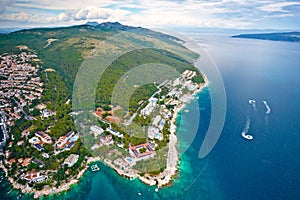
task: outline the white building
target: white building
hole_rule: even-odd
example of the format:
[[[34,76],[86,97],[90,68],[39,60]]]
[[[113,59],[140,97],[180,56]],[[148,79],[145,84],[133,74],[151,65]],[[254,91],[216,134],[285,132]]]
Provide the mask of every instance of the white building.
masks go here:
[[[113,129],[109,128],[108,129],[108,130],[111,134],[116,136],[119,137],[123,138],[123,134],[122,134],[119,132]]]
[[[71,167],[76,163],[77,163],[79,156],[80,155],[72,154],[70,155],[65,159],[64,164],[66,164],[69,166],[67,167]]]
[[[149,102],[147,106],[141,110],[141,114],[145,116],[150,115],[154,109],[157,104],[158,100],[157,98],[153,98],[153,97],[149,99]]]
[[[161,130],[162,130],[164,126],[166,121],[164,120],[166,119],[162,119],[160,123],[159,124],[158,128]]]
[[[43,118],[47,118],[53,115],[54,115],[54,113],[49,111],[46,109],[43,110],[39,112],[41,112],[41,117]]]
[[[75,135],[75,132],[73,131],[68,132],[66,135],[60,137],[58,140],[56,144],[59,149],[64,149],[64,148],[69,146],[69,144],[75,141],[70,142],[72,141],[69,140]]]
[[[96,126],[92,126],[91,125],[90,130],[95,133],[96,137],[98,135],[100,135],[105,131],[100,127]]]
[[[44,153],[41,155],[45,158],[49,158],[50,157],[48,153]]]
[[[30,140],[29,138],[29,143],[33,144],[37,144],[40,143],[40,139],[39,138],[34,136],[34,138],[33,136]]]
[[[173,82],[173,87],[175,87],[180,84],[180,78],[176,78]]]
[[[155,126],[158,126],[161,119],[161,116],[159,115],[157,115],[153,120],[152,124]]]
[[[44,143],[51,144],[52,142],[52,141],[51,137],[47,134],[41,131],[39,131],[34,134],[41,139]]]
[[[48,177],[40,174],[40,172],[27,172],[24,176],[23,178],[27,181],[31,182],[38,183],[42,182],[48,179]]]
[[[151,126],[148,128],[148,138],[153,139],[154,139],[159,132],[159,129],[157,127]]]

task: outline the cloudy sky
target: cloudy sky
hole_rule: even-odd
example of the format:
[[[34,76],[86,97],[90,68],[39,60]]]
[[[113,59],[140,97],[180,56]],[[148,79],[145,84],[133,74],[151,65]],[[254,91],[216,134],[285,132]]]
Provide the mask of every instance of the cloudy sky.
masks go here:
[[[174,26],[193,27],[247,28],[263,28],[286,29],[300,29],[300,0],[291,0],[287,1],[277,0],[0,0],[0,28],[15,27],[27,27],[54,26],[80,24],[90,21],[96,21],[100,23],[107,21],[118,21],[124,24],[131,25],[149,27],[170,27]]]

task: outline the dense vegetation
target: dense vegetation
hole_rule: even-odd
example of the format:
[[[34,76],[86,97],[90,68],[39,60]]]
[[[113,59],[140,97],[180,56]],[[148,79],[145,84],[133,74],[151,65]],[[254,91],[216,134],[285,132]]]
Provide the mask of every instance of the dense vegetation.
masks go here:
[[[0,53],[18,51],[17,46],[25,45],[30,49],[37,52],[38,56],[42,61],[42,69],[51,68],[55,69],[66,87],[66,94],[70,99],[74,81],[78,70],[86,56],[96,47],[98,43],[122,30],[136,29],[141,35],[151,34],[155,38],[183,49],[187,51],[177,43],[173,41],[175,38],[143,28],[132,28],[118,24],[105,24],[98,27],[84,25],[62,28],[43,28],[17,31],[13,33],[0,35]],[[105,104],[110,104],[111,94],[115,85],[122,75],[135,66],[147,63],[161,63],[175,68],[178,72],[182,72],[186,69],[195,69],[190,63],[170,52],[157,49],[142,49],[125,54],[116,60],[108,67],[99,83],[96,95],[96,107]],[[149,84],[140,87],[131,98],[130,103],[131,109],[136,109],[138,101],[147,99],[155,90],[154,85]],[[48,45],[47,39],[57,39]],[[199,73],[199,82],[204,81]],[[195,53],[190,52],[192,57],[196,57]]]
[[[102,78],[99,83],[96,94],[96,101],[97,105],[105,104],[109,104],[111,99],[112,92],[116,84],[123,74],[136,66],[151,63],[165,64],[166,65],[176,69],[180,73],[187,69],[195,69],[191,64],[175,55],[173,53],[162,50],[154,49],[145,49],[141,50],[137,50],[124,55],[114,62],[107,68],[102,77],[110,77],[108,78]],[[137,89],[131,98],[130,103],[130,109],[135,110],[138,106],[138,102],[141,100],[146,100],[157,90],[154,84],[149,84],[141,86]],[[202,77],[198,76],[201,83]]]
[[[72,130],[80,132],[85,132],[75,128],[74,119],[69,115],[72,110],[72,102],[66,103],[72,96],[73,86],[76,75],[81,65],[84,61],[97,46],[100,42],[117,33],[123,30],[137,29],[139,34],[147,38],[151,36],[153,40],[146,41],[140,40],[138,41],[141,46],[145,43],[163,42],[164,45],[170,45],[180,51],[181,50],[192,58],[196,58],[197,55],[175,42],[176,38],[141,28],[122,27],[121,25],[116,24],[113,26],[102,26],[96,27],[84,25],[65,28],[49,28],[25,30],[18,31],[13,33],[0,35],[0,54],[5,53],[20,53],[19,46],[27,46],[30,51],[35,51],[41,61],[40,76],[45,84],[44,88],[43,97],[40,101],[36,101],[31,107],[31,112],[28,108],[24,108],[28,114],[37,118],[39,120],[28,121],[24,119],[17,121],[15,126],[11,130],[15,137],[15,141],[9,139],[8,143],[12,141],[15,148],[5,147],[12,151],[12,157],[17,159],[30,157],[37,158],[45,162],[45,166],[41,169],[52,169],[57,171],[49,182],[44,184],[49,184],[53,183],[57,186],[63,181],[67,179],[66,170],[71,175],[75,175],[83,166],[85,156],[89,154],[87,147],[95,142],[95,138],[88,134],[77,141],[71,151],[63,152],[57,155],[53,155],[53,146],[49,145],[45,145],[45,151],[52,156],[48,159],[43,158],[38,151],[29,145],[28,140],[24,139],[24,143],[19,146],[15,144],[21,139],[21,132],[30,127],[31,131],[31,138],[36,131],[41,131],[50,130],[49,134],[55,141],[61,136]],[[155,48],[149,48],[132,51],[123,55],[117,59],[107,68],[97,86],[95,103],[97,107],[100,106],[106,111],[110,111],[111,98],[113,90],[120,79],[126,72],[137,66],[149,63],[154,63],[163,64],[175,69],[180,73],[187,69],[196,70],[189,59],[188,61],[172,52]],[[142,100],[147,100],[157,89],[157,85],[153,83],[138,86],[130,98],[129,107],[130,111],[135,111],[139,105],[137,104]],[[129,154],[123,149],[127,149],[129,145],[136,145],[146,141],[146,137],[141,137],[131,134],[126,134],[128,131],[116,124],[111,124],[114,129],[124,134],[123,140],[114,136],[113,139],[118,143],[124,143],[124,148],[119,148],[114,145],[123,155]],[[38,103],[43,103],[47,105],[47,109],[56,112],[56,115],[42,120],[39,118],[40,113],[35,107]],[[62,166],[63,160],[72,153],[79,154],[79,161],[73,167],[69,168]],[[162,170],[166,160],[164,156],[165,152],[158,154],[158,159],[152,170],[154,174]],[[134,122],[147,127],[151,121],[151,117],[136,117]],[[158,144],[157,149],[163,150],[169,140],[167,136],[161,141],[154,141]],[[104,152],[108,152],[112,147],[105,147],[96,150],[98,155],[104,156]],[[93,122],[97,119],[86,112],[83,112],[84,119]],[[194,78],[194,81],[200,83],[204,81],[201,75],[198,71],[198,76]],[[165,136],[169,134],[169,125],[168,123],[162,131]],[[11,172],[12,176],[19,168],[14,163]],[[28,170],[40,168],[35,164],[30,164]],[[144,170],[147,162],[142,163],[136,167]],[[99,121],[100,126],[104,129],[109,125]],[[163,87],[161,94],[166,96],[167,90]],[[143,130],[131,128],[138,133],[143,134]],[[44,71],[49,68],[56,70],[49,73]],[[38,184],[34,186],[40,190],[43,186]],[[90,127],[85,127],[88,133]],[[48,43],[51,38],[52,42]]]

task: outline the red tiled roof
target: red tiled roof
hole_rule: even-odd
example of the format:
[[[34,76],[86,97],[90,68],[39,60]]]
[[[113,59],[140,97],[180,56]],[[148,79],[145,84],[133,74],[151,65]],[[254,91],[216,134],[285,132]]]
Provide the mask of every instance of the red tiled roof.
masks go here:
[[[142,143],[144,144],[140,144],[135,146],[130,146],[129,148],[133,153],[134,151],[135,156],[138,158],[139,158],[149,155],[154,154],[155,152],[150,146],[148,143]],[[141,153],[136,149],[143,148],[141,147],[146,148],[146,152],[142,153]]]
[[[26,160],[25,158],[22,164],[23,167],[25,167],[29,165],[31,160],[30,158],[26,158]]]
[[[15,159],[10,159],[8,162],[10,165],[15,162]]]

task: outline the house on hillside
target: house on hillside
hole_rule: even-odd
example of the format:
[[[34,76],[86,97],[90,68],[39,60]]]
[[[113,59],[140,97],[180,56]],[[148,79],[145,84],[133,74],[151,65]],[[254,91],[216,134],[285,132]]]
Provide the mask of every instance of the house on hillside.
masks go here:
[[[70,155],[65,159],[64,164],[65,164],[69,167],[71,167],[75,164],[77,163],[79,156],[80,155],[72,154]]]

